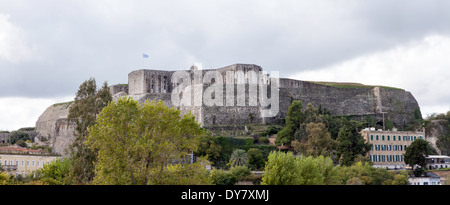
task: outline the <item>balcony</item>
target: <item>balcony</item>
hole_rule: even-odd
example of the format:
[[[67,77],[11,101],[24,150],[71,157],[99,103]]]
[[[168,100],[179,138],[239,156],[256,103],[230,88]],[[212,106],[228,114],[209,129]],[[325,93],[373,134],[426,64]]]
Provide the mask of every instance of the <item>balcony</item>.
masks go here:
[[[17,165],[4,165],[2,166],[3,170],[8,171],[13,171],[17,170]]]

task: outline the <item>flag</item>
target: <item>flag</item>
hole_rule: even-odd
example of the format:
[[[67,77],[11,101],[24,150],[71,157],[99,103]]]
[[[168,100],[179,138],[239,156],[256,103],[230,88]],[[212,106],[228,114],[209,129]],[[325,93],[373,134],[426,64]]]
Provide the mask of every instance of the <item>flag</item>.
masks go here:
[[[148,58],[150,57],[146,54],[143,54],[143,58]]]

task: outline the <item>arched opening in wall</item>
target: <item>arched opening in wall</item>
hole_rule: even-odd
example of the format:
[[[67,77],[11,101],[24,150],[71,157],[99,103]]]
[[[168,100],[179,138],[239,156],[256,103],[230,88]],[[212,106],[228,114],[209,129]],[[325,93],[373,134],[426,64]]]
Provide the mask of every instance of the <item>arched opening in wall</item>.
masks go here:
[[[215,83],[215,78],[212,78],[211,81],[211,83]]]
[[[212,119],[212,124],[215,125],[216,123],[216,116],[213,116]]]

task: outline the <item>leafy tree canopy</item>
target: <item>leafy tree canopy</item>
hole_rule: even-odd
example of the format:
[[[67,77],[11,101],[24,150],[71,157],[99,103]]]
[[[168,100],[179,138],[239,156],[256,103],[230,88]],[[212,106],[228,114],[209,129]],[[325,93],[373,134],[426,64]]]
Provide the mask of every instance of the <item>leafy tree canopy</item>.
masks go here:
[[[175,108],[169,108],[161,101],[146,101],[142,104],[130,98],[124,97],[115,102],[111,102],[102,110],[97,119],[97,123],[89,128],[89,135],[86,142],[91,149],[97,150],[97,164],[95,168],[94,184],[165,184],[168,176],[165,171],[175,172],[167,168],[175,164],[183,162],[188,154],[196,150],[198,145],[196,138],[202,134],[203,130],[192,114],[180,116],[180,111]],[[172,169],[185,170],[178,167]]]

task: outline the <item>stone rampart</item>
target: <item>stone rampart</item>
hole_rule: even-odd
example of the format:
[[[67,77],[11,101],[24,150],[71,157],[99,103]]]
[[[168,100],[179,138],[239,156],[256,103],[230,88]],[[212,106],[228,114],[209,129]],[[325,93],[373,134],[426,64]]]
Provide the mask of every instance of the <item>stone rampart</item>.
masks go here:
[[[194,103],[194,92],[191,93],[191,105],[174,105],[172,101],[172,94],[182,82],[173,82],[172,76],[176,71],[152,70],[138,70],[130,72],[128,76],[128,86],[122,85],[109,86],[114,100],[127,95],[142,103],[146,100],[161,100],[169,107],[176,106],[184,114],[190,112],[195,115],[198,122],[205,127],[221,126],[223,130],[228,124],[232,127],[248,124],[282,124],[292,100],[302,100],[304,107],[309,103],[327,110],[333,115],[352,116],[356,119],[364,120],[365,116],[371,116],[378,122],[383,121],[383,116],[393,122],[396,127],[401,128],[414,120],[414,112],[421,109],[411,93],[404,90],[375,86],[362,86],[345,87],[333,86],[322,83],[310,82],[283,78],[279,78],[279,113],[274,117],[261,117],[261,109],[264,108],[259,101],[260,93],[259,87],[254,88],[252,82],[245,78],[240,80],[226,75],[240,72],[260,74],[262,67],[252,64],[236,64],[220,68],[199,70],[194,67],[186,71],[190,77],[190,84],[195,86],[203,82],[202,94],[216,82],[224,82],[222,89],[223,100],[221,106],[209,106],[201,99],[201,105]],[[58,153],[62,153],[69,142],[74,139],[73,133],[74,125],[70,124],[67,126],[67,119],[69,104],[51,105],[41,116],[36,124],[36,130],[42,136],[48,138],[49,145]],[[209,71],[219,71],[223,79],[208,78],[206,84],[202,77]],[[272,82],[267,74],[257,75],[256,82],[268,84]],[[245,83],[245,94],[239,91],[236,85]],[[216,95],[215,91],[210,97],[215,99]],[[228,92],[232,94],[232,99],[227,97]],[[269,88],[268,95],[272,95]],[[186,93],[178,93],[182,96]]]

